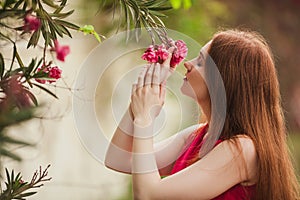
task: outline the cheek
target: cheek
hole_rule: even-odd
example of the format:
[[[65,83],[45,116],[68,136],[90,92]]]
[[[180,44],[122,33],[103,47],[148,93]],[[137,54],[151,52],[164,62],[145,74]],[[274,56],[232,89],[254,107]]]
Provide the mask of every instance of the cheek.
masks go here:
[[[202,76],[198,76],[197,78],[190,80],[192,81],[191,85],[192,85],[194,91],[195,91],[197,98],[199,101],[206,100],[208,97],[209,99],[209,94],[207,86],[204,79],[203,80]]]

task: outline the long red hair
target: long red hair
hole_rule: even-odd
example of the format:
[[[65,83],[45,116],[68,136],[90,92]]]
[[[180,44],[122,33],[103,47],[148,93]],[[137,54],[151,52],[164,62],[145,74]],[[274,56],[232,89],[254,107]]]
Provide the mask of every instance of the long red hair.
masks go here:
[[[212,112],[209,129],[210,134],[200,151],[200,155],[204,155],[209,152],[214,145],[216,138],[212,135],[218,135],[218,128],[220,137],[225,140],[234,139],[236,135],[241,134],[247,135],[252,139],[256,149],[258,164],[257,170],[256,197],[257,200],[292,200],[299,199],[299,187],[291,161],[287,145],[287,137],[284,119],[281,106],[281,98],[279,88],[279,84],[272,54],[264,38],[259,34],[255,32],[235,30],[229,30],[216,33],[213,38],[208,52],[216,67],[218,68],[210,67],[212,61],[208,58],[205,70],[206,80],[210,91],[211,101],[211,105],[216,107],[216,111],[218,111],[218,105],[224,100],[222,96],[222,88],[216,80],[216,70],[218,70],[223,80],[226,96],[225,102],[226,106],[225,114],[225,118],[221,124],[219,121],[220,114]]]

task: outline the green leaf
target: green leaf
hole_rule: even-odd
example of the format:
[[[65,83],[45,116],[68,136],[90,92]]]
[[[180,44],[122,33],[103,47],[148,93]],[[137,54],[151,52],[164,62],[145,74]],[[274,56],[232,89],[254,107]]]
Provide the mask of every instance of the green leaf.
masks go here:
[[[59,26],[55,24],[50,21],[48,21],[51,32],[55,32],[61,37],[63,37],[63,32],[56,26]]]
[[[7,181],[8,179],[8,185],[10,182],[10,176],[7,168],[5,168],[7,178],[6,176]]]
[[[63,32],[63,33],[67,35],[71,38],[72,38],[72,36],[70,32],[67,28],[63,26],[59,26]]]
[[[79,30],[80,27],[74,24],[63,20],[55,19],[54,20],[54,21],[61,25],[62,25],[75,30]]]
[[[36,59],[32,59],[32,60],[28,67],[27,67],[25,72],[25,76],[29,76],[31,73],[35,65],[36,61]]]
[[[46,88],[38,84],[34,83],[31,83],[34,85],[39,88],[43,90],[55,98],[58,99],[58,97],[52,92]]]
[[[86,25],[82,27],[80,29],[78,29],[86,35],[87,34],[93,34],[95,38],[96,38],[98,42],[101,42],[101,39],[98,33],[95,31],[93,26],[91,25]],[[103,35],[102,37],[104,37]]]
[[[6,0],[3,7],[3,8],[5,11],[6,7],[8,7],[13,4],[14,4],[16,0]]]
[[[62,0],[60,6],[56,9],[54,13],[56,13],[54,14],[58,13],[65,7],[67,0]]]
[[[0,53],[0,78],[2,79],[4,73],[5,67],[4,59],[2,53]]]
[[[25,0],[20,0],[17,2],[16,3],[13,8],[13,9],[17,9],[24,1]]]
[[[65,18],[72,14],[74,11],[75,10],[71,10],[71,11],[64,13],[54,13],[48,14],[52,17],[57,17],[61,19]]]
[[[170,0],[171,4],[174,9],[178,9],[181,8],[181,7],[183,4],[183,8],[186,9],[190,8],[192,4],[191,0]]]
[[[49,6],[53,8],[59,8],[59,6],[53,3],[55,1],[51,0],[42,0],[43,2],[44,3]]]
[[[38,192],[26,192],[28,193],[23,193],[17,196],[17,198],[21,198],[29,196],[31,196],[37,193]]]
[[[0,9],[0,19],[6,18],[9,17],[15,17],[13,18],[24,15],[25,13],[25,11],[20,9],[16,10],[8,10]]]
[[[171,4],[174,9],[179,9],[181,7],[182,1],[183,0],[170,0]]]
[[[185,9],[189,9],[192,5],[192,4],[191,0],[183,0],[183,8]]]
[[[32,44],[35,48],[37,44],[38,43],[41,31],[40,27],[38,30],[33,33],[28,43],[27,48],[29,48]]]

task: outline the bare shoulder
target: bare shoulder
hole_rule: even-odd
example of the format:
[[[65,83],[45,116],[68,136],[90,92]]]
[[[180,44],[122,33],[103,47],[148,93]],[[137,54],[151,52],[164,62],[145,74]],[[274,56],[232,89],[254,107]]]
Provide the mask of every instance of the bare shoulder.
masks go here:
[[[251,185],[255,183],[257,178],[256,176],[257,174],[257,152],[254,144],[252,139],[249,136],[245,135],[237,135],[234,139],[236,144],[233,148],[237,157],[239,158],[238,161],[240,167],[246,169],[244,176],[244,181],[243,183],[247,185]]]
[[[236,141],[237,139],[238,144],[240,147],[242,152],[245,157],[246,158],[251,159],[255,159],[257,155],[256,154],[256,149],[252,139],[249,136],[245,135],[237,135],[235,138]]]

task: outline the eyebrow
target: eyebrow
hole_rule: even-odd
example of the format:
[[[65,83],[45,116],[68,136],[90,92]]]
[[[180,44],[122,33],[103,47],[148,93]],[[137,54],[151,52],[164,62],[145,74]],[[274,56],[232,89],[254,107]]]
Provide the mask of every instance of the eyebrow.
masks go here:
[[[203,60],[204,58],[204,53],[203,55],[202,51],[200,51],[200,55],[202,58]]]

